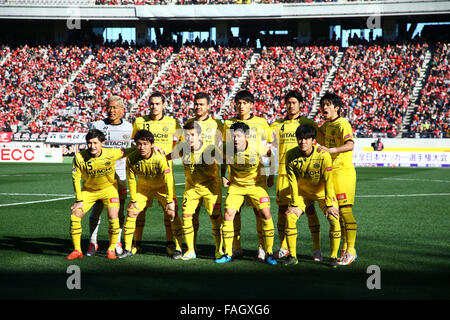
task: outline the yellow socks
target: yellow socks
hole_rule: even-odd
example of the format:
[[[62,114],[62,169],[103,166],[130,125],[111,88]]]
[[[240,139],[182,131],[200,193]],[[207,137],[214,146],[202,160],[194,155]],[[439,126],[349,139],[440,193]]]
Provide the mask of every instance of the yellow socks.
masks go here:
[[[234,227],[234,234],[233,245],[233,249],[237,250],[241,249],[240,237],[241,223],[241,217],[239,211],[235,216],[233,221]]]
[[[263,222],[262,223],[263,218],[258,215],[256,215],[256,225],[258,240],[258,248],[260,247],[264,248],[264,242],[262,226]]]
[[[298,219],[297,215],[293,214],[289,214],[286,219],[285,237],[287,242],[288,248],[291,256],[296,257],[296,253],[297,235],[297,226],[296,224]]]
[[[180,251],[182,251],[182,240],[183,230],[179,216],[178,215],[171,219],[170,220],[171,228],[171,232],[173,236],[173,240],[175,244],[175,250]]]
[[[131,251],[132,249],[132,244],[133,238],[136,228],[136,222],[137,218],[127,217],[125,221],[124,228],[124,234],[125,250]]]
[[[183,233],[187,247],[187,250],[194,250],[194,236],[193,217],[191,216],[187,217],[183,217]]]
[[[329,221],[330,226],[329,230],[330,248],[331,253],[330,254],[330,258],[337,258],[341,236],[341,230],[340,223],[338,219],[331,216],[329,216],[327,220]]]
[[[109,219],[109,229],[108,231],[110,239],[110,242],[108,250],[115,250],[115,247],[119,237],[120,226],[119,219],[117,218],[113,219]]]
[[[280,248],[287,250],[288,248],[287,241],[285,235],[286,220],[286,216],[285,213],[280,214],[279,212],[278,217],[277,226],[280,243]]]
[[[353,255],[355,255],[355,247],[354,249],[356,239],[357,229],[357,224],[352,211],[352,207],[342,207],[344,208],[340,208],[340,212],[345,225],[344,230],[345,228],[345,231],[346,251]]]
[[[313,244],[313,251],[321,250],[320,249],[320,223],[316,212],[314,208],[307,207],[305,211],[306,211],[307,218],[308,220],[308,224],[312,238]]]
[[[193,247],[191,248],[195,248],[199,227],[199,211],[200,211],[199,209],[197,213],[197,210],[196,212],[192,217],[193,233],[194,231],[193,240]]]
[[[273,253],[274,231],[274,226],[272,218],[268,219],[261,218],[262,226],[262,231],[264,243],[264,248],[266,252],[266,254],[270,254],[269,255]]]
[[[82,231],[81,218],[78,217],[74,215],[70,215],[70,233],[72,240],[74,248],[74,250],[81,252],[81,235]]]
[[[222,239],[221,228],[223,221],[222,216],[220,213],[215,215],[214,214],[210,216],[211,226],[212,224],[212,234],[214,239],[215,245],[215,252],[220,252],[222,249],[223,244]]]
[[[143,230],[145,225],[146,217],[146,212],[144,211],[137,216],[135,229],[134,240],[137,246],[140,246],[142,240],[143,234]]]
[[[233,246],[234,232],[234,225],[233,221],[226,221],[226,219],[223,223],[223,227],[222,229],[224,248],[224,253],[231,257],[232,255]]]
[[[173,241],[173,235],[172,222],[169,216],[165,214],[164,217],[164,223],[166,234],[166,241],[168,242]]]

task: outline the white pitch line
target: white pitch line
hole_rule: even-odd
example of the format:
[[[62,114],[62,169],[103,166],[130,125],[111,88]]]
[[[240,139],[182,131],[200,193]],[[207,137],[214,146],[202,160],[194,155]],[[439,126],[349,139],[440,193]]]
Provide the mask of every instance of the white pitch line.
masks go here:
[[[32,193],[34,194],[28,193],[0,193],[0,195],[8,195],[15,196],[13,195],[24,196],[52,196],[63,197],[72,196],[69,194],[40,194]]]
[[[450,195],[450,193],[432,193],[428,194],[406,194],[388,195],[356,195],[357,199],[358,197],[363,198],[370,198],[389,197],[418,197],[437,196],[446,196]]]
[[[383,178],[383,180],[389,180],[406,181],[414,181],[431,182],[441,182],[450,183],[450,180],[440,180],[422,179],[418,179],[400,178]]]
[[[50,202],[58,201],[63,200],[70,199],[74,197],[75,196],[69,196],[71,197],[66,197],[53,199],[41,200],[25,202],[16,203],[4,204],[0,204],[0,207],[13,206],[22,205],[39,203]]]

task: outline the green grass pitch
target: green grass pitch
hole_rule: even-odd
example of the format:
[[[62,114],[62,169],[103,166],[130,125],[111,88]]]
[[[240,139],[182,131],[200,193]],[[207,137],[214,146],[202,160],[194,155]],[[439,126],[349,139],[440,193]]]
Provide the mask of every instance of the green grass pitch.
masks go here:
[[[297,266],[288,267],[268,265],[256,262],[257,238],[253,211],[247,208],[242,211],[242,241],[245,257],[224,265],[216,265],[213,260],[213,243],[209,219],[205,211],[201,211],[197,259],[192,261],[174,261],[164,254],[165,239],[161,209],[156,204],[147,213],[147,221],[144,233],[144,253],[127,259],[108,261],[104,255],[108,237],[106,211],[102,215],[103,221],[99,231],[100,255],[72,261],[64,259],[72,249],[69,233],[69,209],[73,201],[70,164],[2,164],[0,166],[0,299],[97,299],[216,300],[231,299],[244,300],[267,299],[275,300],[320,299],[450,299],[450,224],[448,204],[450,197],[450,170],[443,168],[357,168],[357,195],[354,213],[358,223],[357,247],[358,259],[353,265],[329,269],[326,258],[323,263],[312,262],[312,243],[305,215],[299,219],[298,253],[300,262]],[[68,278],[67,267],[75,264],[81,268],[81,290],[69,290],[65,284]],[[368,289],[367,283],[371,274],[366,271],[371,264],[379,267],[381,289]],[[322,251],[325,257],[329,254],[328,224],[320,211]],[[175,173],[177,195],[180,200],[184,189],[182,167],[176,166]],[[83,220],[82,248],[88,250],[88,214]],[[277,210],[273,186],[270,190],[273,218],[276,226]],[[274,250],[279,247],[278,235],[275,236]]]

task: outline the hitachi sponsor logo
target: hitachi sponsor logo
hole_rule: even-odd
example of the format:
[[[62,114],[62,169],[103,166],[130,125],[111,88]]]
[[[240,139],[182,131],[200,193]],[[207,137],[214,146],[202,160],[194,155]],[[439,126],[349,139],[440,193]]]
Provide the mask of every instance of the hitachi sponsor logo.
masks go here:
[[[295,138],[295,136],[296,138],[295,133],[284,133],[280,134],[280,137],[283,138]]]
[[[127,147],[129,145],[129,141],[116,141],[106,140],[105,143],[105,147]]]
[[[164,138],[169,138],[169,134],[157,133],[152,134],[154,135],[154,137],[159,139]]]

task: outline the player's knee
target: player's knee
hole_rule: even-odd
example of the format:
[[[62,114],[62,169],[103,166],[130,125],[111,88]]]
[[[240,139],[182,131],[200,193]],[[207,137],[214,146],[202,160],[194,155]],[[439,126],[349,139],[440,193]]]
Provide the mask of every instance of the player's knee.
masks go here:
[[[133,211],[130,210],[127,212],[127,216],[131,218],[135,218],[138,217],[139,213],[139,211]]]
[[[182,217],[184,219],[192,218],[194,216],[191,214],[183,214]]]

